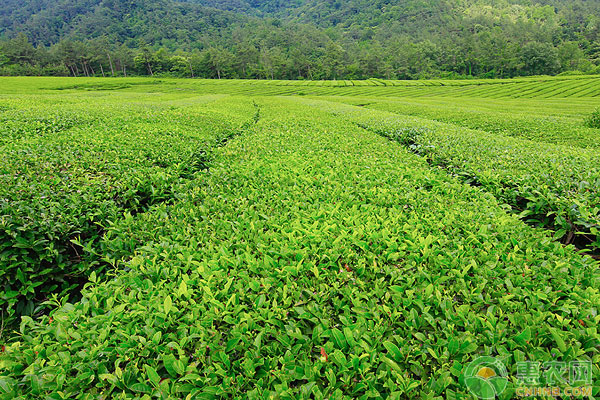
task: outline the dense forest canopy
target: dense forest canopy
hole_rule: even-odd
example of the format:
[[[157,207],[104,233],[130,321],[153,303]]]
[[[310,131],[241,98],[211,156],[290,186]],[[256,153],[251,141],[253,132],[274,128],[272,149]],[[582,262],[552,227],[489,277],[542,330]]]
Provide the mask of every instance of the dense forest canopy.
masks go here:
[[[504,77],[575,72],[600,73],[600,1],[534,0],[271,0],[4,0],[0,6],[0,75],[165,75],[215,78],[334,79],[388,78],[407,79],[434,77]]]

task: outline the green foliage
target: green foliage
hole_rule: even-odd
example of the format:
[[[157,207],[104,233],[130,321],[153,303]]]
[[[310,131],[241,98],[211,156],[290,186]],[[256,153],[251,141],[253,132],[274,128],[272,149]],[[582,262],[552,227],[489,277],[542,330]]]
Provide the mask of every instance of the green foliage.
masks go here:
[[[15,108],[2,114],[3,125],[9,127],[0,157],[0,277],[2,292],[0,303],[5,323],[22,314],[31,315],[42,300],[51,294],[67,294],[84,282],[92,270],[99,274],[114,261],[110,256],[98,254],[98,242],[107,227],[126,214],[140,213],[158,203],[172,201],[177,195],[178,187],[207,168],[206,153],[210,147],[222,142],[222,136],[236,130],[235,118],[224,119],[222,113],[204,109],[196,110],[194,117],[187,114],[191,109],[159,107],[152,111],[140,106],[114,106],[111,98],[96,103],[92,109],[71,104],[63,105],[60,113],[54,111],[55,103],[30,99],[14,103]]]
[[[63,129],[26,133],[2,146],[12,179],[17,165],[27,174],[42,173],[42,165],[58,175],[61,156],[70,163],[65,172],[91,180],[106,170],[106,180],[127,190],[132,179],[147,187],[160,170],[165,176],[169,196],[132,212],[122,208],[112,220],[99,207],[105,193],[98,187],[81,186],[83,196],[92,196],[87,212],[104,226],[91,252],[116,267],[104,272],[89,271],[79,299],[70,301],[55,291],[46,314],[23,317],[16,331],[8,331],[0,355],[0,398],[118,398],[456,398],[469,396],[464,383],[466,365],[481,355],[495,356],[507,365],[510,380],[505,399],[514,396],[518,361],[591,360],[594,383],[599,380],[598,329],[600,300],[598,263],[555,241],[548,232],[529,226],[505,209],[512,189],[501,184],[511,179],[520,184],[519,190],[546,201],[547,192],[571,183],[568,176],[550,186],[559,174],[582,163],[577,173],[598,165],[592,151],[528,141],[442,123],[303,97],[278,96],[298,90],[288,82],[273,84],[229,82],[179,81],[117,80],[130,86],[113,91],[90,91],[105,80],[3,79],[5,93],[0,99],[0,119],[75,115]],[[468,185],[454,176],[466,171],[477,177],[486,190]],[[391,88],[355,82],[361,94]],[[578,208],[591,215],[592,184],[589,194]],[[50,185],[50,173],[26,182]],[[18,158],[20,148],[36,158]],[[57,205],[64,208],[77,201],[74,197]],[[37,85],[69,89],[41,91]],[[223,96],[236,91],[253,96]],[[41,209],[51,201],[38,197]]]
[[[598,108],[586,118],[585,125],[590,128],[594,128],[599,129],[600,127],[600,108]]]
[[[417,145],[421,136],[426,133],[426,129],[417,127],[411,127],[381,126],[376,126],[369,124],[358,123],[358,125],[366,129],[368,129],[380,135],[400,143],[410,148]]]
[[[58,75],[89,76],[166,75],[178,77],[290,79],[362,79],[371,78],[418,79],[436,77],[471,77],[492,78],[580,71],[594,74],[600,54],[595,21],[600,12],[600,4],[592,1],[553,1],[552,5],[520,0],[493,1],[405,0],[288,1],[170,0],[55,0],[5,0],[0,6],[0,40],[0,52],[6,55],[9,64],[0,67],[1,75]]]
[[[482,98],[477,99],[466,97],[447,99],[416,98],[404,99],[375,99],[350,97],[331,97],[335,101],[405,115],[410,115],[480,130],[504,136],[515,136],[538,142],[558,144],[587,148],[596,148],[600,146],[598,132],[581,124],[582,117],[592,110],[597,102],[592,98],[570,98],[574,108],[569,111],[563,109],[563,105],[545,101],[544,97],[556,93],[565,96],[577,95],[583,88],[588,87],[584,83],[561,82],[546,89],[528,93],[537,100],[528,99]],[[517,85],[525,95],[529,89],[529,85]],[[486,92],[493,92],[489,86]],[[499,97],[500,91],[494,95]]]
[[[597,231],[600,226],[600,160],[597,151],[534,142],[516,138],[505,137],[414,117],[400,116],[385,112],[361,109],[345,105],[314,100],[312,106],[327,110],[362,127],[403,144],[424,157],[433,165],[442,167],[466,182],[480,186],[517,211],[521,218],[532,221],[537,225],[555,230],[557,238],[564,238],[567,243],[579,240],[598,252],[600,248],[600,238]]]
[[[557,50],[556,50],[552,44],[535,42],[529,42],[521,49],[520,56],[525,75],[545,75],[558,73],[561,67]]]

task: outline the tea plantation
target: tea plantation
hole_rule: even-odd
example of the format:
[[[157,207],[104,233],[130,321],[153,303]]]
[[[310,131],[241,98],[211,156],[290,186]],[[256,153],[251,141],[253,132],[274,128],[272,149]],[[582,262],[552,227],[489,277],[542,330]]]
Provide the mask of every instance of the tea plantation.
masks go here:
[[[522,382],[522,362],[591,362],[590,378],[593,396],[600,396],[600,269],[600,130],[589,123],[600,103],[600,77],[575,76],[463,81],[220,81],[130,78],[0,78],[0,399],[346,399],[475,398],[468,365],[482,355],[494,357],[506,366],[506,387],[487,398],[515,399]]]

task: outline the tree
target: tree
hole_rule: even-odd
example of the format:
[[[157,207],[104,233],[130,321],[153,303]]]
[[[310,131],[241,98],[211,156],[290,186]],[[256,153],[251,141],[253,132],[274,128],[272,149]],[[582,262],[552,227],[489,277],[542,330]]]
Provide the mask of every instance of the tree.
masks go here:
[[[125,45],[123,44],[116,49],[114,54],[115,68],[122,72],[123,76],[127,76],[127,72],[129,68],[134,68],[135,65],[134,60],[134,51]]]
[[[522,66],[521,69],[527,75],[556,74],[560,69],[560,64],[557,51],[550,43],[530,42],[525,44],[521,50],[520,57]]]
[[[73,76],[79,76],[79,71],[77,65],[77,56],[76,52],[75,47],[72,41],[68,40],[63,40],[56,45],[53,49],[57,57],[65,66],[69,70]]]
[[[346,63],[345,62],[345,52],[341,45],[332,41],[327,44],[325,51],[324,62],[324,66],[326,70],[326,77],[329,79],[338,79],[343,73],[343,67]]]
[[[224,76],[225,71],[230,70],[234,58],[232,54],[228,51],[220,47],[215,47],[208,49],[206,54],[208,65],[211,70],[219,80]]]
[[[92,57],[92,54],[89,47],[91,42],[87,41],[83,42],[77,41],[73,43],[74,52],[76,53],[77,61],[83,72],[87,76],[94,75],[95,73],[92,66],[90,65],[90,61]]]
[[[9,58],[1,52],[0,53],[0,67],[9,63]]]
[[[36,53],[36,49],[30,42],[27,36],[20,32],[16,37],[5,42],[2,46],[2,51],[12,64],[27,64],[32,65],[35,63]]]
[[[169,58],[170,69],[168,70],[175,75],[179,77],[193,77],[193,71],[190,67],[190,60],[186,57],[182,55],[175,55]]]
[[[155,66],[154,64],[154,73],[160,73],[169,72],[172,66],[171,61],[168,50],[164,48],[161,48],[153,54]]]
[[[266,2],[234,0],[221,1],[101,0],[35,0],[27,1],[9,0],[0,3],[0,51],[7,59],[3,71],[13,73],[66,73],[73,75],[126,76],[130,70],[142,75],[170,74],[178,76],[227,77],[280,79],[354,79],[372,77],[412,79],[422,77],[447,76],[507,77],[573,70],[592,72],[600,65],[600,2],[583,0],[564,1],[486,0],[455,2],[447,0],[368,1],[364,0],[292,1],[270,0]],[[251,17],[242,14],[254,11],[258,12]],[[229,9],[235,12],[224,12],[217,9]],[[41,2],[45,7],[32,6]]]
[[[136,70],[141,73],[148,72],[146,73],[152,76],[154,75],[154,69],[156,68],[157,60],[154,54],[148,47],[144,46],[135,57],[133,61]]]
[[[260,61],[261,73],[263,78],[272,80],[276,78],[282,77],[285,64],[285,56],[282,51],[280,47],[274,47],[270,48],[265,48],[261,49],[260,56]]]
[[[558,54],[562,71],[586,71],[590,70],[592,66],[590,61],[588,60],[583,51],[579,46],[577,42],[565,42],[560,45],[558,49]]]
[[[252,77],[252,75],[258,68],[259,52],[257,48],[252,44],[248,42],[244,42],[235,47],[235,67],[239,72],[240,77],[245,78]]]
[[[100,69],[103,76],[105,76],[104,68],[106,65],[107,72],[109,71],[114,78],[115,74],[115,71],[111,53],[111,49],[107,37],[103,36],[104,37],[97,38],[90,41],[90,49],[92,53],[92,62]]]

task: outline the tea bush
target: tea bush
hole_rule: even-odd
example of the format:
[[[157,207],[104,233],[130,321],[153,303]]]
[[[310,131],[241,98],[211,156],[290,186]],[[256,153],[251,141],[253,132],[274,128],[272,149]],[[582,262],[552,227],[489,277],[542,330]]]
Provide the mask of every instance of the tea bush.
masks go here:
[[[398,99],[358,98],[350,96],[338,96],[327,99],[345,103],[402,115],[409,115],[484,131],[504,136],[513,136],[538,142],[558,144],[587,148],[600,148],[600,133],[588,125],[582,127],[581,118],[598,102],[594,98],[571,100],[572,110],[567,111],[561,103],[538,100],[508,99],[428,99]]]
[[[597,108],[591,115],[587,117],[585,123],[587,127],[592,128],[600,129],[600,108]]]
[[[586,76],[526,77],[510,79],[461,79],[411,80],[364,80],[304,81],[228,79],[217,80],[191,79],[116,78],[109,81],[101,78],[62,78],[40,77],[35,80],[23,77],[3,77],[2,93],[13,94],[38,94],[42,91],[60,91],[64,93],[83,92],[107,92],[115,90],[131,93],[173,93],[179,95],[208,95],[221,94],[254,97],[288,95],[368,97],[378,100],[385,98],[426,99],[445,98],[452,101],[483,99],[549,99],[592,100],[600,95],[600,81],[597,75]],[[565,108],[572,107],[573,102],[568,102]]]
[[[173,200],[178,194],[178,186],[205,168],[197,153],[207,151],[226,135],[230,135],[252,116],[252,105],[248,100],[247,115],[242,113],[226,118],[219,103],[214,112],[209,109],[195,110],[193,119],[182,109],[178,110],[129,106],[122,109],[101,103],[106,109],[98,111],[77,105],[80,110],[70,122],[39,131],[30,129],[39,125],[22,125],[23,139],[4,144],[0,157],[0,294],[0,306],[4,325],[20,314],[31,315],[39,304],[51,294],[65,294],[85,282],[92,270],[99,274],[107,265],[107,260],[98,257],[94,249],[109,224],[121,218],[123,214],[143,212],[156,203]],[[29,100],[29,107],[26,113],[36,113],[36,108]],[[85,123],[77,123],[79,114]],[[36,107],[45,111],[43,103]],[[62,121],[58,117],[46,121]]]
[[[381,111],[370,110],[319,100],[312,100],[306,103],[326,110],[381,135],[405,144],[405,139],[394,132],[419,130],[419,135],[414,135],[415,143],[409,147],[424,157],[433,165],[443,167],[453,174],[482,187],[503,202],[513,207],[522,218],[530,220],[537,225],[555,230],[557,238],[565,238],[569,243],[577,239],[597,252],[600,248],[600,159],[596,150],[540,143],[517,138],[500,136],[481,131],[468,129],[457,126],[409,116],[401,116]]]
[[[463,383],[466,364],[480,355],[495,355],[509,367],[510,384],[502,399],[515,395],[516,361],[589,360],[595,364],[593,374],[598,380],[599,275],[597,265],[505,212],[493,196],[463,184],[397,144],[357,127],[354,123],[289,99],[261,99],[261,121],[213,152],[211,167],[199,185],[190,181],[177,200],[125,218],[110,226],[102,240],[104,252],[122,255],[122,266],[107,280],[92,276],[79,302],[71,304],[55,299],[56,309],[39,319],[24,318],[18,335],[0,357],[0,391],[8,398],[188,398],[447,398],[468,395]]]

